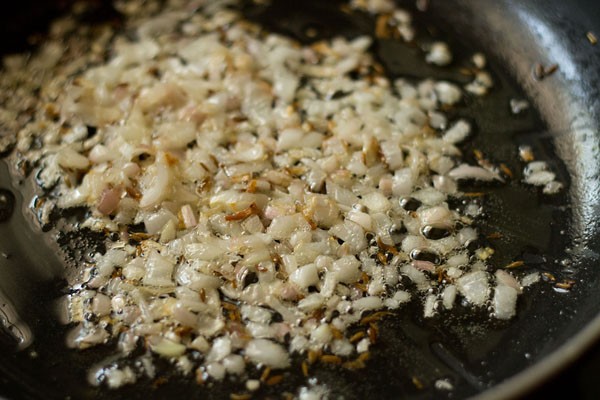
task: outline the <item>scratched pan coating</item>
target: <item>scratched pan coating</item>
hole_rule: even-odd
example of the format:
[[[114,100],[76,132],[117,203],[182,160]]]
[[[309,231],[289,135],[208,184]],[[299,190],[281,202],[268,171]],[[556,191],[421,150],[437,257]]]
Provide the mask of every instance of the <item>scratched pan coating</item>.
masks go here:
[[[539,158],[549,161],[567,190],[552,199],[515,181],[501,187],[484,189],[491,193],[482,201],[487,214],[478,225],[483,234],[500,231],[505,237],[494,242],[496,266],[524,257],[537,270],[550,272],[559,279],[572,279],[577,282],[569,293],[558,293],[550,283],[539,283],[519,299],[518,316],[508,323],[490,322],[485,311],[477,313],[456,311],[428,320],[421,319],[422,305],[415,301],[380,324],[380,337],[366,369],[356,373],[333,367],[314,368],[314,375],[345,399],[386,398],[462,398],[480,395],[485,398],[499,398],[522,393],[573,358],[600,332],[600,322],[594,319],[600,309],[599,237],[600,139],[598,135],[598,49],[585,40],[585,31],[600,31],[600,18],[591,1],[530,1],[525,4],[508,0],[433,0],[426,14],[412,9],[412,2],[399,2],[413,11],[421,40],[440,38],[450,43],[457,59],[466,59],[472,52],[483,50],[489,58],[496,87],[485,99],[468,98],[450,117],[465,117],[473,122],[477,133],[464,147],[467,160],[475,147],[495,162],[505,162],[514,172],[523,169],[515,151],[519,144],[530,144]],[[67,291],[65,279],[74,269],[65,265],[58,254],[65,250],[74,257],[85,257],[86,246],[99,246],[97,236],[60,234],[54,231],[43,233],[35,227],[28,205],[32,190],[30,181],[12,182],[4,163],[0,167],[0,186],[14,193],[14,214],[0,226],[0,319],[6,327],[0,333],[0,394],[12,399],[99,399],[228,398],[231,391],[242,391],[242,385],[228,381],[207,388],[169,374],[169,365],[162,365],[166,383],[156,386],[147,381],[112,392],[85,385],[87,368],[109,356],[107,348],[99,347],[80,352],[65,349],[64,339],[67,328],[56,321],[54,301]],[[373,21],[365,16],[350,16],[339,11],[337,1],[312,1],[295,2],[280,0],[267,7],[247,7],[247,16],[273,30],[307,42],[307,28],[324,38],[338,35],[352,37],[373,31]],[[467,83],[455,68],[441,69],[423,64],[421,49],[392,41],[376,41],[373,49],[391,77],[406,76],[416,80],[427,77]],[[258,397],[280,398],[284,391],[295,393],[306,382],[298,367],[291,369],[279,386],[259,392]],[[532,67],[538,62],[544,65],[559,63],[559,71],[539,82],[532,78]],[[512,115],[509,104],[511,98],[527,98],[535,106],[519,116]],[[455,388],[450,392],[434,388],[437,379],[447,379]],[[18,352],[17,336],[34,339],[26,349]],[[95,17],[119,18],[113,11],[103,8]],[[52,241],[59,234],[63,250]],[[13,49],[18,43],[6,43]]]

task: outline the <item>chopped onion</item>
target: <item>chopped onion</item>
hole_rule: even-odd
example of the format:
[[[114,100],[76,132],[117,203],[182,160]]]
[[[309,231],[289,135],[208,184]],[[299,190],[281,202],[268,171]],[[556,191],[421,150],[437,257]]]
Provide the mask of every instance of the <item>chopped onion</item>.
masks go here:
[[[458,145],[471,135],[472,124],[462,119],[452,121],[446,109],[458,106],[466,91],[485,95],[494,85],[481,57],[474,58],[473,81],[462,87],[447,81],[390,79],[380,70],[370,49],[373,39],[364,35],[351,39],[337,37],[306,45],[246,22],[236,1],[158,2],[157,9],[138,12],[136,4],[120,5],[128,35],[111,30],[92,38],[78,26],[59,28],[37,54],[8,58],[0,80],[16,99],[5,102],[0,121],[18,133],[16,147],[23,165],[40,165],[36,178],[45,193],[37,214],[47,223],[55,208],[88,207],[90,211],[78,225],[108,235],[106,252],[87,259],[69,294],[70,345],[83,348],[116,341],[119,354],[112,363],[95,369],[92,382],[116,387],[157,373],[149,354],[138,355],[137,343],[145,343],[151,352],[168,359],[181,374],[219,381],[230,375],[245,375],[247,363],[277,369],[290,367],[292,354],[326,354],[321,359],[352,366],[361,364],[374,342],[377,327],[364,321],[384,309],[395,310],[411,300],[422,305],[425,318],[452,311],[459,293],[472,308],[485,305],[491,296],[496,319],[512,318],[521,288],[539,281],[539,275],[516,276],[497,270],[492,288],[489,262],[493,248],[473,248],[479,235],[472,222],[485,211],[477,200],[465,200],[456,182],[467,179],[503,182],[498,168],[478,156],[478,165],[465,165]],[[376,36],[411,41],[416,37],[410,14],[386,0],[350,1],[350,6],[375,14]],[[524,172],[524,182],[541,186],[546,194],[556,193],[562,187],[547,164],[530,158]],[[436,42],[424,45],[426,62],[444,67],[453,61],[448,44]],[[369,328],[365,337],[350,339],[360,323]],[[297,395],[302,398],[325,393],[316,386]],[[266,378],[246,385],[251,392],[272,381]],[[83,46],[92,52],[63,52]],[[464,201],[464,208],[449,207],[455,201]],[[202,353],[197,360],[187,351]],[[9,82],[21,82],[18,91]],[[132,363],[118,358],[130,355]],[[31,115],[22,122],[17,115]]]
[[[280,369],[289,367],[290,363],[288,354],[282,346],[269,340],[263,339],[257,339],[249,341],[245,348],[245,353],[247,357],[257,364],[263,364],[269,367]]]

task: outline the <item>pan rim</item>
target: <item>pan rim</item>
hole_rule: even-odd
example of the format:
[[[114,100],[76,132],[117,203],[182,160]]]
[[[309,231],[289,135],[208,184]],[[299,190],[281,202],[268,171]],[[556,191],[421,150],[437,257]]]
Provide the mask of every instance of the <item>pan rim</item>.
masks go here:
[[[597,315],[595,318],[569,340],[545,357],[538,360],[534,364],[518,373],[495,385],[489,389],[472,397],[473,400],[500,400],[524,395],[538,387],[554,375],[558,373],[580,357],[597,341],[600,336],[600,315]]]

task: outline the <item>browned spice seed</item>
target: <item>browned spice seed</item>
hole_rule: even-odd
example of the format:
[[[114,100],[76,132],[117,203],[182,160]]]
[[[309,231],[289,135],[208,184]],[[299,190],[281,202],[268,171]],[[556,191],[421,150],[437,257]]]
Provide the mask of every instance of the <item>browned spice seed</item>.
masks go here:
[[[54,119],[58,118],[60,115],[60,111],[58,106],[54,103],[50,103],[45,106],[45,114],[47,118]]]
[[[549,76],[556,72],[559,68],[559,66],[558,64],[554,64],[548,67],[544,70],[544,74],[545,76]]]
[[[212,186],[212,181],[209,177],[205,178],[197,185],[196,192],[199,194],[203,193],[202,192],[210,190]]]
[[[358,342],[360,339],[364,338],[366,334],[365,333],[364,331],[359,331],[350,337],[349,341],[352,343]]]
[[[390,15],[385,14],[379,16],[376,21],[375,34],[376,37],[380,39],[386,39],[390,38],[390,31],[388,23],[390,18]]]
[[[379,248],[383,250],[384,252],[388,252],[394,255],[396,255],[398,254],[398,250],[393,246],[392,245],[388,245],[384,243],[378,238],[377,240],[377,244]]]
[[[538,63],[534,65],[534,76],[536,79],[541,80],[544,78],[544,68],[542,64]]]
[[[240,123],[244,122],[248,120],[247,117],[239,115],[236,115],[232,117],[231,120],[236,123]]]
[[[176,328],[175,327],[175,332],[178,336],[182,337],[190,335],[193,331],[194,330],[190,327],[184,326],[180,326]]]
[[[444,270],[442,269],[444,268],[440,268],[437,270],[438,278],[438,283],[444,282],[442,281],[447,278]]]
[[[295,176],[299,176],[305,173],[307,169],[301,166],[291,166],[293,167],[288,167],[285,169],[290,175]]]
[[[249,173],[247,174],[237,175],[232,177],[231,180],[234,183],[246,183],[246,184],[253,178],[253,174]]]
[[[313,312],[312,317],[313,318],[316,320],[320,320],[324,317],[325,311],[322,309],[318,309]]]
[[[361,325],[367,325],[371,323],[371,322],[375,322],[388,315],[392,315],[392,313],[387,311],[381,311],[374,313],[367,316],[361,319],[360,324]]]
[[[202,288],[199,293],[199,296],[202,302],[206,302],[206,292],[204,288]]]
[[[459,71],[460,74],[467,76],[471,76],[473,75],[473,71],[467,68],[460,68]]]
[[[150,235],[140,232],[134,232],[129,234],[130,239],[137,241],[141,241],[146,240],[150,238]]]
[[[249,394],[245,393],[235,394],[237,393],[234,393],[230,394],[230,399],[233,400],[249,400],[253,397]]]
[[[311,229],[312,230],[313,230],[317,229],[318,225],[308,216],[304,214],[303,215],[304,219],[307,221]]]
[[[575,281],[571,280],[566,280],[562,282],[560,282],[555,284],[555,286],[562,289],[569,290],[572,288],[575,283]]]
[[[330,52],[331,51],[329,46],[325,42],[321,41],[320,41],[315,43],[310,46],[312,49],[318,53],[323,54],[329,54]]]
[[[260,211],[258,207],[254,202],[250,206],[245,209],[230,215],[225,216],[225,220],[228,221],[236,221],[245,219],[252,215],[257,214],[259,214]]]
[[[301,365],[301,369],[303,374],[303,376],[307,377],[309,376],[309,372],[308,365],[306,361],[303,361]]]
[[[467,192],[463,194],[465,195],[463,196],[468,197],[481,197],[486,195],[486,193],[482,192]]]
[[[314,28],[312,27],[306,28],[305,35],[310,38],[314,38],[318,35],[318,31]]]
[[[171,166],[177,165],[179,163],[180,159],[171,153],[170,152],[166,152],[165,154],[165,158],[168,165]]]
[[[367,329],[367,333],[369,337],[369,339],[372,344],[376,343],[378,336],[379,330],[375,323],[370,323],[370,327]]]
[[[366,284],[368,284],[370,280],[370,278],[368,274],[364,272],[362,272],[361,279],[362,282]]]
[[[320,351],[309,350],[308,354],[308,358],[307,360],[309,364],[310,365],[314,364],[318,359],[320,355]]]
[[[267,380],[266,383],[269,386],[273,386],[279,384],[283,379],[284,378],[283,375],[274,375]]]
[[[473,152],[474,155],[477,160],[482,160],[484,158],[483,153],[483,152],[477,149],[474,149]]]
[[[501,170],[505,173],[504,174],[511,178],[515,177],[514,176],[513,172],[509,169],[507,165],[503,163],[501,163],[500,166]]]
[[[589,42],[593,45],[595,45],[598,41],[597,37],[590,31],[586,33],[586,36]]]
[[[549,280],[554,282],[555,280],[556,282],[556,277],[552,274],[548,272],[543,272],[542,275]]]
[[[330,326],[330,329],[334,338],[339,340],[344,338],[344,336],[342,332],[336,328],[332,326]]]
[[[228,315],[230,320],[233,321],[237,321],[235,322],[241,321],[241,317],[239,312],[237,310],[235,311],[230,311]]]
[[[346,4],[342,4],[339,9],[340,9],[340,11],[346,14],[351,14],[353,11],[351,7],[350,6]]]
[[[525,261],[519,260],[512,262],[504,267],[507,269],[517,268],[522,266],[526,263],[523,262]]]
[[[222,302],[222,307],[229,311],[233,311],[237,310],[237,306],[234,304],[227,302]]]
[[[361,283],[355,283],[354,286],[355,287],[359,290],[363,292],[367,292],[368,289],[367,286]]]
[[[267,267],[263,265],[260,265],[256,266],[256,268],[258,272],[262,272],[263,273],[268,271],[268,267]]]
[[[196,380],[197,384],[202,385],[205,383],[203,371],[199,368],[196,371]]]
[[[531,149],[527,148],[522,148],[524,149],[520,149],[520,156],[523,162],[530,162],[535,160],[535,158]]]
[[[166,377],[162,376],[157,378],[152,382],[152,386],[155,390],[156,389],[160,386],[164,385],[165,384],[169,381],[168,380]]]
[[[412,382],[416,388],[420,390],[424,388],[424,386],[420,379],[415,376],[412,377]]]
[[[354,361],[349,361],[342,364],[343,367],[350,370],[355,370],[362,369],[366,366],[365,365],[363,362],[356,360],[352,360]]]
[[[328,131],[329,131],[333,132],[336,126],[335,122],[333,120],[329,120],[327,124]]]
[[[112,278],[118,278],[122,276],[122,270],[120,269],[115,270],[112,274],[111,277]]]
[[[538,63],[534,66],[534,75],[536,79],[541,80],[551,75],[556,72],[559,68],[559,64],[553,64],[545,68],[542,64]]]
[[[320,358],[323,363],[336,365],[340,365],[342,364],[342,360],[340,357],[333,355],[324,355]]]
[[[364,352],[360,354],[357,359],[358,361],[363,362],[367,361],[370,357],[370,352]]]
[[[494,232],[488,235],[487,234],[487,239],[499,239],[503,237],[503,234],[499,232]]]
[[[271,372],[271,371],[270,367],[266,367],[263,371],[260,378],[260,381],[264,382],[268,379]]]
[[[365,363],[370,357],[370,353],[368,352],[364,352],[359,355],[355,360],[348,361],[342,364],[343,367],[350,370],[354,370],[361,369],[365,368]]]
[[[378,252],[377,254],[377,258],[380,263],[384,265],[387,265],[388,263],[387,258],[385,254],[381,252]]]
[[[255,193],[257,189],[257,180],[253,179],[248,183],[246,190],[246,192],[251,193]]]

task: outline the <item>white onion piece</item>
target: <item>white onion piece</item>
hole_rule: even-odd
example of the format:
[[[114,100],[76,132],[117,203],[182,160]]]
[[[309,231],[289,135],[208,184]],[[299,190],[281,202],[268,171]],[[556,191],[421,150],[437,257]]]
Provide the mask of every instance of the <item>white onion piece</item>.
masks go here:
[[[452,61],[452,55],[449,48],[447,44],[442,42],[434,42],[425,58],[428,63],[437,64],[435,65],[444,66],[450,64]]]
[[[304,289],[308,288],[310,286],[317,284],[319,280],[317,269],[314,264],[310,264],[299,268],[291,275],[289,279],[293,282],[299,286]]]
[[[439,100],[442,104],[452,105],[456,103],[461,100],[462,94],[460,88],[453,84],[443,81],[441,81],[435,84],[435,89],[437,96]]]
[[[522,291],[521,286],[517,280],[509,273],[503,270],[497,270],[495,273],[496,280],[498,284],[498,285],[502,285],[511,287],[517,291],[519,294]]]
[[[451,224],[453,220],[453,215],[451,211],[445,206],[437,206],[424,209],[418,211],[418,215],[421,222],[422,226],[431,225],[438,225],[447,226]]]
[[[218,363],[214,362],[216,363],[211,363],[207,364],[206,369],[207,372],[209,376],[218,381],[220,381],[224,379],[226,373],[226,369],[225,368],[221,363]]]
[[[88,158],[80,154],[74,150],[68,147],[64,147],[57,155],[57,161],[60,166],[64,168],[74,169],[81,170],[87,169],[90,163]]]
[[[483,271],[475,271],[464,275],[457,280],[457,286],[462,295],[470,302],[479,306],[484,305],[489,296],[490,292],[488,277],[487,273]]]
[[[376,296],[367,296],[369,297],[364,297],[360,299],[353,301],[352,306],[353,309],[358,312],[361,312],[378,309],[382,307],[383,303],[380,297]]]
[[[144,208],[148,208],[156,205],[170,194],[171,182],[172,178],[170,168],[166,163],[164,154],[159,154],[157,157],[157,162],[150,166],[144,174],[141,181],[142,191],[142,197],[140,200],[140,207]]]
[[[543,186],[555,180],[556,175],[552,172],[548,171],[536,171],[526,175],[525,180],[526,183],[537,186]]]
[[[464,120],[459,120],[449,129],[446,132],[443,137],[443,140],[453,144],[459,143],[465,140],[469,135],[471,131],[471,127],[469,123]]]
[[[473,179],[485,181],[491,181],[495,180],[502,181],[502,178],[496,173],[481,167],[472,166],[467,164],[461,164],[456,168],[452,170],[448,173],[448,176],[456,180]]]
[[[424,310],[423,316],[426,318],[430,318],[434,316],[436,312],[436,296],[432,294],[431,294],[426,297],[425,301]]]
[[[518,291],[512,287],[503,285],[499,285],[495,289],[493,300],[494,313],[496,318],[505,320],[510,319],[515,316],[516,312],[516,305],[517,301]]]
[[[197,222],[196,217],[190,205],[187,204],[183,206],[180,209],[183,221],[183,222],[186,228],[192,228],[197,225]]]
[[[313,293],[304,298],[298,302],[298,308],[305,313],[309,313],[323,306],[325,302],[325,298],[321,294],[317,293]]]
[[[320,344],[321,345],[327,345],[332,339],[334,337],[328,324],[322,324],[312,331],[310,336],[312,341]]]
[[[171,212],[167,209],[163,208],[157,212],[148,215],[144,220],[144,225],[148,233],[152,235],[156,234],[162,231],[163,227],[170,221],[176,221],[177,217]]]
[[[256,339],[249,341],[245,348],[245,354],[250,360],[256,364],[263,364],[269,367],[278,369],[290,367],[289,355],[281,345],[266,339]]]
[[[443,306],[447,309],[451,309],[453,308],[457,293],[457,289],[455,285],[449,285],[443,290],[442,295],[442,302]]]
[[[170,340],[166,339],[160,339],[154,344],[150,343],[150,349],[155,353],[165,357],[176,357],[182,355],[186,351],[186,346],[180,343],[176,343]]]
[[[104,191],[97,206],[99,212],[105,215],[109,215],[113,213],[118,207],[121,199],[121,190],[116,188],[109,188]]]
[[[412,262],[412,266],[419,270],[424,271],[431,272],[435,272],[435,266],[432,262],[426,261],[417,260],[413,260]]]
[[[339,282],[346,283],[352,283],[356,282],[359,278],[361,273],[360,270],[361,263],[355,257],[351,256],[347,256],[335,261],[332,266],[332,271],[334,275]]]
[[[534,272],[527,275],[521,279],[521,285],[522,287],[526,287],[530,286],[535,283],[537,283],[540,279],[540,275],[538,272]]]
[[[231,340],[227,337],[221,337],[214,340],[210,351],[206,358],[207,362],[212,363],[212,362],[221,361],[230,354],[232,349],[231,346]]]
[[[146,272],[143,279],[144,284],[151,286],[166,287],[171,287],[175,285],[172,279],[174,264],[166,258],[160,255],[158,252],[154,251],[148,258],[146,266]]]

